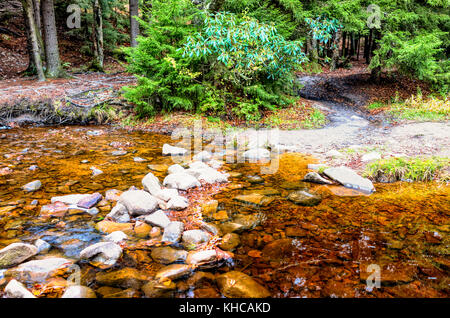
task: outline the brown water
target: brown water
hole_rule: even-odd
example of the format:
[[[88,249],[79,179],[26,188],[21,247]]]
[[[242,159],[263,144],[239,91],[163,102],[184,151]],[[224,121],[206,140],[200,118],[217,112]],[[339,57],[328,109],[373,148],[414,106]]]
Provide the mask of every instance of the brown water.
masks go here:
[[[232,269],[245,272],[269,289],[273,297],[449,297],[449,211],[449,190],[447,185],[432,183],[416,183],[376,184],[377,191],[368,197],[339,186],[325,186],[305,184],[300,181],[307,171],[307,166],[315,159],[298,154],[285,154],[280,157],[279,168],[275,174],[262,175],[258,164],[226,164],[223,169],[238,173],[224,190],[214,187],[188,193],[192,205],[187,212],[172,213],[172,217],[182,217],[185,221],[195,217],[195,207],[214,196],[219,202],[219,210],[225,210],[228,216],[251,214],[263,215],[263,222],[255,228],[240,235],[241,244],[234,252],[233,261],[207,270],[216,275]],[[13,129],[1,132],[7,136],[0,140],[0,248],[17,241],[30,242],[40,237],[52,244],[51,255],[74,257],[85,247],[101,240],[103,235],[94,229],[95,224],[111,210],[110,202],[100,207],[100,213],[94,216],[86,214],[67,215],[63,218],[42,218],[39,208],[49,202],[52,196],[75,193],[103,193],[109,189],[125,190],[134,185],[140,187],[142,178],[149,172],[148,164],[172,164],[171,158],[161,156],[161,145],[172,142],[168,136],[103,127],[61,127],[56,129],[42,128]],[[152,261],[148,249],[129,249],[116,267],[134,267],[151,275],[163,266]],[[212,281],[191,287],[186,281],[178,281],[176,297],[220,297],[220,292]],[[323,201],[315,207],[303,207],[286,200],[286,196],[297,188],[303,187],[322,195]],[[237,202],[232,199],[240,193],[264,193],[273,200],[268,206],[258,207]],[[42,297],[54,297],[61,294],[61,281],[54,280],[28,287]],[[366,285],[367,267],[370,263],[381,266],[381,287],[369,291]],[[95,280],[95,274],[99,269],[83,263],[82,282],[98,291],[101,287]],[[33,180],[42,180],[42,189],[33,193],[26,193],[20,187]],[[245,176],[260,174],[265,181],[261,184],[250,184]],[[128,150],[125,156],[114,156],[110,153],[120,148]],[[120,296],[142,296],[141,292],[128,290]],[[103,174],[92,176],[91,166],[101,169]],[[149,162],[134,162],[133,157],[146,158]],[[161,180],[166,173],[155,173]],[[29,167],[37,164],[38,169],[31,171]],[[38,205],[32,205],[33,200],[38,200]]]

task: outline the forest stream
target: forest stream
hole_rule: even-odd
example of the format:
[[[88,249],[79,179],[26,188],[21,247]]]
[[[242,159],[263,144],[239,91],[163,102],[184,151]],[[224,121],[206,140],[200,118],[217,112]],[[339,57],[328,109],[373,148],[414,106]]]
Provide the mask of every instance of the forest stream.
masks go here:
[[[174,144],[170,136],[125,130],[107,126],[69,126],[49,128],[17,128],[0,131],[0,250],[14,242],[33,243],[39,238],[51,245],[32,259],[63,258],[70,264],[76,261],[81,270],[80,283],[93,289],[99,297],[222,297],[223,285],[219,288],[215,281],[217,276],[230,271],[244,272],[258,283],[245,286],[250,294],[265,295],[257,288],[263,288],[275,297],[448,297],[449,192],[446,184],[398,182],[387,184],[375,184],[376,191],[369,195],[336,184],[326,185],[303,182],[309,164],[316,163],[318,159],[299,153],[279,154],[279,167],[274,174],[261,174],[262,163],[226,163],[218,169],[229,174],[228,183],[207,185],[179,193],[189,199],[189,207],[185,211],[166,210],[170,219],[184,222],[185,231],[207,225],[213,239],[200,248],[220,247],[221,253],[215,260],[190,269],[190,274],[177,276],[163,284],[149,286],[148,282],[171,261],[183,264],[183,258],[171,257],[194,247],[175,243],[170,248],[162,241],[159,229],[144,223],[123,223],[119,227],[105,220],[118,198],[105,192],[116,188],[116,195],[133,187],[142,188],[141,179],[150,171],[161,181],[166,177],[168,167],[174,164],[172,156],[162,156],[163,143]],[[119,244],[124,250],[118,262],[106,268],[92,262],[77,260],[82,249],[104,240],[105,235],[120,228],[129,238]],[[59,297],[67,285],[68,271],[60,272],[54,273],[28,271],[26,285],[37,297]],[[98,192],[104,196],[95,208],[87,210],[68,208],[50,203],[52,197],[74,194],[89,194]],[[312,206],[299,205],[286,198],[298,189],[314,193],[318,199]],[[366,267],[373,263],[381,268],[381,288],[369,288],[365,282],[371,274]],[[25,192],[22,187],[33,180],[40,180],[42,185],[37,191]],[[12,269],[0,270],[0,287],[8,276],[19,275]],[[219,201],[212,211],[200,207],[213,199]],[[161,252],[158,258],[152,251],[157,248]],[[225,243],[222,236],[231,233]]]

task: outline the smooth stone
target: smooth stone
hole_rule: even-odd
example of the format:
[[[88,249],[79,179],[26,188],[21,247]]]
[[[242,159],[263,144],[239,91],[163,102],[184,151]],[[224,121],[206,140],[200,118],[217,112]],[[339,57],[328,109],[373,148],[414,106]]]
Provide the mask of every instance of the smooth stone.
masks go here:
[[[186,263],[190,265],[197,265],[205,263],[207,263],[215,261],[217,257],[217,253],[216,250],[203,250],[201,251],[193,251],[189,252],[186,259]]]
[[[214,159],[209,161],[208,160],[208,164],[211,168],[215,169],[218,169],[223,166],[224,162],[223,161],[219,161]]]
[[[151,226],[146,223],[139,221],[138,220],[135,224],[134,229],[135,236],[139,238],[147,238],[152,228]]]
[[[23,186],[23,190],[27,192],[33,192],[39,190],[42,186],[42,184],[40,180],[36,180],[31,182]]]
[[[118,201],[122,192],[122,191],[115,189],[110,189],[105,192],[105,199],[108,201]]]
[[[99,203],[103,198],[103,196],[99,193],[97,192],[89,196],[78,201],[77,206],[81,208],[88,209],[92,208],[93,207]]]
[[[165,187],[182,190],[186,190],[190,188],[199,187],[201,186],[201,183],[193,176],[187,173],[176,173],[168,175],[165,179],[163,183]]]
[[[256,175],[254,176],[248,176],[247,175],[246,180],[249,182],[253,184],[263,183],[264,181],[264,179],[260,176]]]
[[[133,162],[139,162],[139,163],[143,162],[147,162],[149,160],[140,157],[136,157],[132,159],[135,161]]]
[[[101,272],[97,273],[96,277],[96,281],[101,285],[105,285],[115,287],[128,288],[139,289],[144,283],[150,279],[149,275],[146,274],[134,268],[127,267],[122,269],[110,272]]]
[[[145,222],[153,226],[161,227],[162,228],[166,228],[171,222],[170,220],[167,216],[162,210],[158,210],[158,211],[146,216],[143,218],[144,222]]]
[[[183,233],[184,228],[184,224],[181,222],[176,221],[174,222],[170,222],[164,229],[164,231],[162,239],[163,242],[167,242],[176,243],[180,240]]]
[[[23,284],[14,279],[12,279],[6,286],[4,290],[6,298],[38,298],[32,294]]]
[[[113,156],[123,156],[127,154],[127,151],[123,150],[118,150],[114,151],[110,154]]]
[[[84,286],[69,286],[65,291],[61,298],[97,298],[95,292],[91,288]]]
[[[206,167],[208,168],[190,168],[185,171],[186,173],[191,175],[195,177],[197,180],[201,180],[208,184],[219,183],[223,183],[228,182],[228,175],[223,173],[221,173],[214,169],[210,167]]]
[[[45,259],[29,261],[18,266],[10,270],[12,276],[16,277],[20,277],[32,282],[42,282],[46,280],[56,274],[62,273],[62,270],[70,268],[74,262],[68,259],[55,257],[45,258]]]
[[[179,250],[169,247],[158,247],[153,249],[152,248],[151,256],[153,260],[159,263],[167,265],[172,263],[179,262],[183,262],[185,261],[188,254],[188,252],[183,250]]]
[[[86,248],[80,252],[80,259],[93,259],[94,263],[99,263],[105,266],[112,266],[115,264],[122,254],[122,248],[115,243],[111,242],[101,242],[90,246]]]
[[[375,189],[372,183],[369,179],[361,177],[355,172],[351,169],[344,166],[334,168],[329,168],[324,170],[323,173],[330,178],[340,183],[346,187],[359,190],[370,193],[376,190]]]
[[[208,151],[202,151],[193,156],[193,160],[201,161],[206,162],[210,160],[211,160],[212,156]]]
[[[186,209],[189,205],[189,203],[188,199],[182,196],[176,196],[168,201],[165,205],[165,210],[182,210]]]
[[[223,295],[228,298],[266,298],[271,296],[270,292],[263,286],[258,283],[251,277],[241,272],[235,271],[231,271],[217,277],[216,280],[220,290]]]
[[[145,190],[154,196],[159,192],[161,191],[161,187],[159,179],[150,172],[142,179],[142,184]]]
[[[152,280],[145,284],[142,288],[142,290],[147,298],[168,298],[172,297],[172,295],[176,288],[176,285],[173,281],[168,284],[157,281]]]
[[[130,217],[128,213],[128,211],[125,206],[120,203],[117,203],[115,207],[114,206],[110,213],[105,216],[109,218],[110,218],[116,222],[121,223],[129,223],[130,221]]]
[[[208,242],[210,240],[211,236],[210,234],[204,231],[200,230],[190,230],[183,232],[182,239],[183,243],[188,244],[199,244]]]
[[[234,233],[229,233],[225,235],[222,238],[221,242],[219,243],[219,247],[222,249],[226,251],[231,251],[235,249],[236,247],[240,245],[240,237],[238,234]]]
[[[251,194],[243,195],[239,195],[233,198],[233,200],[247,204],[250,204],[258,206],[267,206],[274,201],[274,198],[266,196],[261,194],[255,193]]]
[[[42,206],[41,208],[40,215],[43,217],[63,217],[69,209],[69,206],[61,202],[56,202],[51,204]]]
[[[309,193],[309,192],[301,190],[290,193],[287,198],[287,199],[298,205],[305,206],[313,206],[318,205],[321,201],[321,197],[318,195]]]
[[[202,213],[203,215],[208,217],[210,216],[217,211],[218,205],[218,201],[216,200],[212,200],[205,203],[201,205]]]
[[[80,201],[90,197],[92,195],[88,194],[73,194],[69,195],[52,197],[51,199],[51,203],[61,202],[62,203],[69,205],[78,205],[78,204]]]
[[[336,150],[331,150],[329,151],[325,154],[327,157],[338,158],[343,158],[344,156],[345,155],[340,152]]]
[[[106,238],[103,238],[107,241],[115,243],[119,243],[129,238],[128,237],[124,232],[120,231],[115,231],[104,237]]]
[[[90,167],[90,170],[92,170],[92,176],[94,176],[94,177],[99,175],[104,173],[103,172],[103,171],[93,166],[94,167]]]
[[[266,149],[262,148],[254,148],[256,149],[251,149],[244,152],[243,155],[245,159],[254,160],[258,160],[269,159],[270,157],[270,151]]]
[[[184,155],[188,152],[186,149],[178,147],[175,147],[168,144],[164,144],[162,150],[162,154],[165,155]]]
[[[155,278],[161,281],[164,280],[174,280],[190,274],[192,273],[192,271],[191,266],[182,264],[173,264],[165,267],[160,270],[156,273]]]
[[[324,168],[329,167],[325,164],[308,164],[307,168],[311,170],[313,170],[317,171],[321,169],[322,168]]]
[[[133,231],[133,224],[131,223],[119,223],[106,220],[105,220],[98,222],[95,226],[96,229],[101,232],[109,234],[114,232],[117,231],[121,231],[128,235],[132,235]]]
[[[0,250],[0,268],[6,268],[14,266],[21,263],[37,254],[39,249],[34,245],[22,243],[13,243]]]
[[[176,189],[163,189],[161,190],[155,194],[154,195],[156,198],[162,200],[166,202],[174,198],[179,196],[178,190]]]
[[[125,206],[127,210],[130,215],[146,215],[151,213],[155,211],[158,206],[157,200],[151,195],[147,192],[142,190],[130,190],[122,193],[120,197],[118,202]]]
[[[33,244],[37,247],[38,250],[37,253],[45,253],[49,251],[51,247],[51,245],[47,242],[41,239],[37,239]]]
[[[321,176],[316,172],[310,172],[306,174],[303,180],[303,181],[315,183],[322,184],[332,184],[332,182],[331,181],[326,179]]]
[[[171,175],[169,174],[181,173],[185,172],[185,170],[182,166],[178,164],[173,164],[175,165],[171,165],[168,169],[168,174]]]

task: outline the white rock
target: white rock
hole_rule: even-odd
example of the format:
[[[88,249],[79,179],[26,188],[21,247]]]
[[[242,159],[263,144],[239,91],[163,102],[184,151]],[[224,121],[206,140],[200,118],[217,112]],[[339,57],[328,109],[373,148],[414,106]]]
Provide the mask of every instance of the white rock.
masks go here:
[[[372,193],[375,189],[372,183],[369,179],[361,177],[355,172],[351,169],[344,166],[325,169],[323,173],[330,178],[340,183],[346,187],[360,190],[362,191]]]
[[[179,242],[180,239],[182,235],[184,228],[184,224],[181,222],[176,221],[174,222],[170,222],[164,229],[164,231],[162,239],[163,242],[168,242],[175,243]]]
[[[182,166],[178,164],[173,164],[175,165],[171,165],[168,169],[168,174],[183,173],[185,170]]]
[[[163,189],[154,195],[157,198],[166,202],[174,198],[179,196],[178,190],[176,189]]]
[[[178,196],[171,199],[167,202],[166,209],[171,210],[181,210],[185,209],[189,206],[189,202],[188,199],[182,196]]]
[[[51,203],[59,202],[63,203],[67,205],[76,205],[82,200],[90,197],[92,195],[88,194],[72,194],[70,195],[60,196],[52,197],[51,199]]]
[[[55,257],[45,258],[46,259],[28,261],[10,270],[17,274],[26,277],[28,281],[35,282],[43,282],[56,272],[69,267],[73,265],[73,261],[68,259]]]
[[[172,146],[168,144],[164,144],[162,150],[162,154],[165,155],[185,155],[187,152],[187,150],[183,148],[177,147]]]
[[[209,161],[208,160],[208,165],[212,167],[211,168],[215,169],[219,169],[224,163],[223,161],[219,161],[214,159]]]
[[[41,239],[38,239],[33,243],[38,249],[37,253],[45,253],[49,251],[51,247],[51,245],[47,242]]]
[[[35,180],[37,181],[33,181],[23,186],[23,190],[27,192],[33,192],[39,190],[41,188],[42,184],[40,180]]]
[[[103,238],[107,241],[115,243],[118,243],[122,241],[127,239],[128,237],[124,232],[120,231],[115,231],[104,237],[106,238]]]
[[[126,223],[130,222],[130,216],[129,216],[127,208],[122,204],[118,202],[113,208],[110,213],[106,215],[106,216],[119,223]]]
[[[187,173],[176,173],[168,175],[165,179],[163,183],[165,187],[172,188],[182,190],[186,190],[190,188],[199,187],[201,186],[200,182],[194,177],[191,175]]]
[[[153,226],[157,226],[162,228],[166,228],[171,222],[169,218],[167,216],[162,210],[159,210],[149,215],[147,215],[143,218],[144,222],[145,222]]]
[[[193,160],[203,161],[204,162],[209,161],[212,157],[211,153],[210,153],[207,151],[203,151],[193,156]]]
[[[115,243],[111,242],[101,242],[90,246],[86,248],[80,252],[80,259],[90,259],[92,258],[94,262],[98,262],[104,265],[108,266],[112,266],[115,264],[122,254],[122,248]]]
[[[89,287],[76,285],[77,286],[69,286],[65,291],[61,298],[96,298],[96,293],[90,288]]]
[[[255,149],[251,149],[247,151],[244,152],[243,155],[245,159],[254,160],[258,160],[269,159],[270,157],[270,151],[266,149],[262,148],[257,148]]]
[[[150,172],[143,178],[142,183],[143,186],[146,191],[153,195],[154,195],[160,191],[161,191],[161,187],[159,179]]]
[[[200,161],[194,161],[190,163],[189,164],[189,168],[194,169],[211,169],[211,167],[205,163]]]
[[[7,285],[4,290],[5,293],[7,298],[36,298],[23,284],[14,279],[12,279]]]
[[[193,251],[189,252],[187,257],[186,259],[186,263],[190,265],[195,265],[203,263],[207,263],[216,260],[217,255],[216,250],[203,250],[201,251]]]
[[[342,158],[344,157],[344,153],[343,155],[342,153],[338,151],[333,149],[333,150],[328,151],[326,154],[327,157],[338,158]]]
[[[208,233],[204,231],[200,230],[188,230],[183,233],[182,238],[183,242],[187,244],[197,244],[204,243],[208,242],[211,237],[212,236]]]
[[[130,215],[143,215],[152,213],[158,207],[158,203],[156,199],[151,195],[147,192],[142,190],[130,190],[122,193],[120,197],[118,202],[125,206],[127,210]]]

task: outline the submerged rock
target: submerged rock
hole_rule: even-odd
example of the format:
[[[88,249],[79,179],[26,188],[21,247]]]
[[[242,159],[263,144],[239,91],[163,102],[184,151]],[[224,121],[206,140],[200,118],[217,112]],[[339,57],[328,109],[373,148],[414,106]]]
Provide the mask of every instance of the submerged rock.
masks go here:
[[[97,230],[101,232],[110,234],[116,231],[121,231],[125,233],[126,234],[131,235],[133,232],[133,224],[131,223],[120,223],[104,220],[99,222],[98,222],[95,227]]]
[[[105,240],[111,242],[118,243],[122,241],[127,239],[128,237],[124,232],[120,231],[115,231],[105,237]]]
[[[211,237],[212,236],[208,233],[204,231],[200,230],[188,230],[183,233],[182,238],[183,243],[188,244],[199,244],[208,242]]]
[[[90,246],[86,248],[80,252],[80,259],[92,259],[94,263],[99,263],[104,266],[112,266],[115,264],[122,254],[122,248],[115,243],[111,242],[101,242]]]
[[[134,268],[127,267],[122,269],[111,272],[99,272],[96,276],[96,280],[99,284],[104,285],[115,287],[128,288],[139,289],[144,283],[150,279],[149,275],[146,274]]]
[[[90,197],[90,194],[71,194],[69,195],[52,197],[51,200],[51,202],[52,204],[58,202],[65,203],[63,204],[70,205],[78,205],[78,203],[82,200],[86,199]]]
[[[42,186],[42,184],[40,180],[35,180],[37,181],[33,181],[23,186],[23,190],[27,192],[33,192],[39,190]]]
[[[130,215],[144,215],[152,213],[158,207],[158,203],[156,199],[151,195],[147,192],[142,190],[131,190],[123,192],[118,201],[125,206],[127,210]]]
[[[84,286],[69,286],[65,291],[61,298],[97,298],[95,292],[91,288]]]
[[[266,298],[271,296],[270,292],[263,286],[258,283],[251,277],[241,272],[237,271],[231,271],[217,277],[216,280],[221,292],[225,297],[230,298]]]
[[[103,196],[99,193],[95,193],[91,195],[90,195],[87,197],[80,200],[77,204],[78,207],[86,209],[89,209],[93,207],[103,199]]]
[[[162,172],[164,172],[168,170],[168,166],[163,164],[150,164],[152,165],[148,165],[148,168],[153,171]]]
[[[9,273],[14,277],[16,277],[21,280],[25,280],[28,282],[42,282],[53,276],[57,274],[63,274],[63,270],[67,270],[73,265],[73,261],[68,259],[55,257],[51,257],[40,260],[33,260],[22,264],[17,267],[11,269]]]
[[[341,167],[325,169],[323,173],[330,178],[340,183],[346,187],[355,189],[370,193],[376,190],[375,189],[372,183],[369,179],[361,177],[355,172],[352,169],[342,166]]]
[[[259,206],[267,206],[272,202],[273,202],[274,198],[270,197],[257,193],[253,193],[251,194],[243,195],[239,195],[233,198],[233,200],[244,203]]]
[[[36,298],[23,284],[14,279],[13,278],[6,286],[4,290],[6,298]]]
[[[156,273],[155,278],[161,281],[166,280],[174,280],[190,274],[192,273],[192,269],[191,266],[183,264],[173,264],[165,267],[160,270]]]
[[[185,261],[188,254],[189,253],[183,250],[179,250],[169,247],[157,247],[152,250],[151,255],[152,259],[157,262],[166,265],[177,262],[183,262]]]
[[[240,245],[240,237],[238,234],[234,233],[229,233],[224,236],[223,236],[222,240],[219,245],[220,248],[226,251],[231,251],[235,249],[236,247]]]
[[[321,176],[316,172],[310,172],[306,174],[303,180],[304,181],[316,183],[321,184],[332,184],[332,182],[331,181],[326,179]]]
[[[312,194],[306,191],[301,190],[290,193],[287,198],[287,199],[291,201],[296,204],[304,206],[313,206],[317,205],[321,202],[321,198],[320,196],[316,194]]]
[[[176,288],[176,284],[173,282],[168,283],[170,284],[164,283],[162,283],[156,280],[151,280],[142,287],[142,290],[147,298],[167,298],[171,297]]]
[[[215,261],[217,257],[217,253],[216,250],[202,250],[200,251],[193,251],[189,252],[186,259],[186,263],[190,265],[197,265],[205,263],[207,263]]]
[[[51,247],[51,245],[47,242],[41,239],[37,239],[34,243],[34,244],[38,249],[37,253],[45,253],[49,251]]]
[[[22,243],[13,243],[0,250],[0,268],[7,268],[19,264],[32,257],[38,253],[38,248],[34,245]]]

